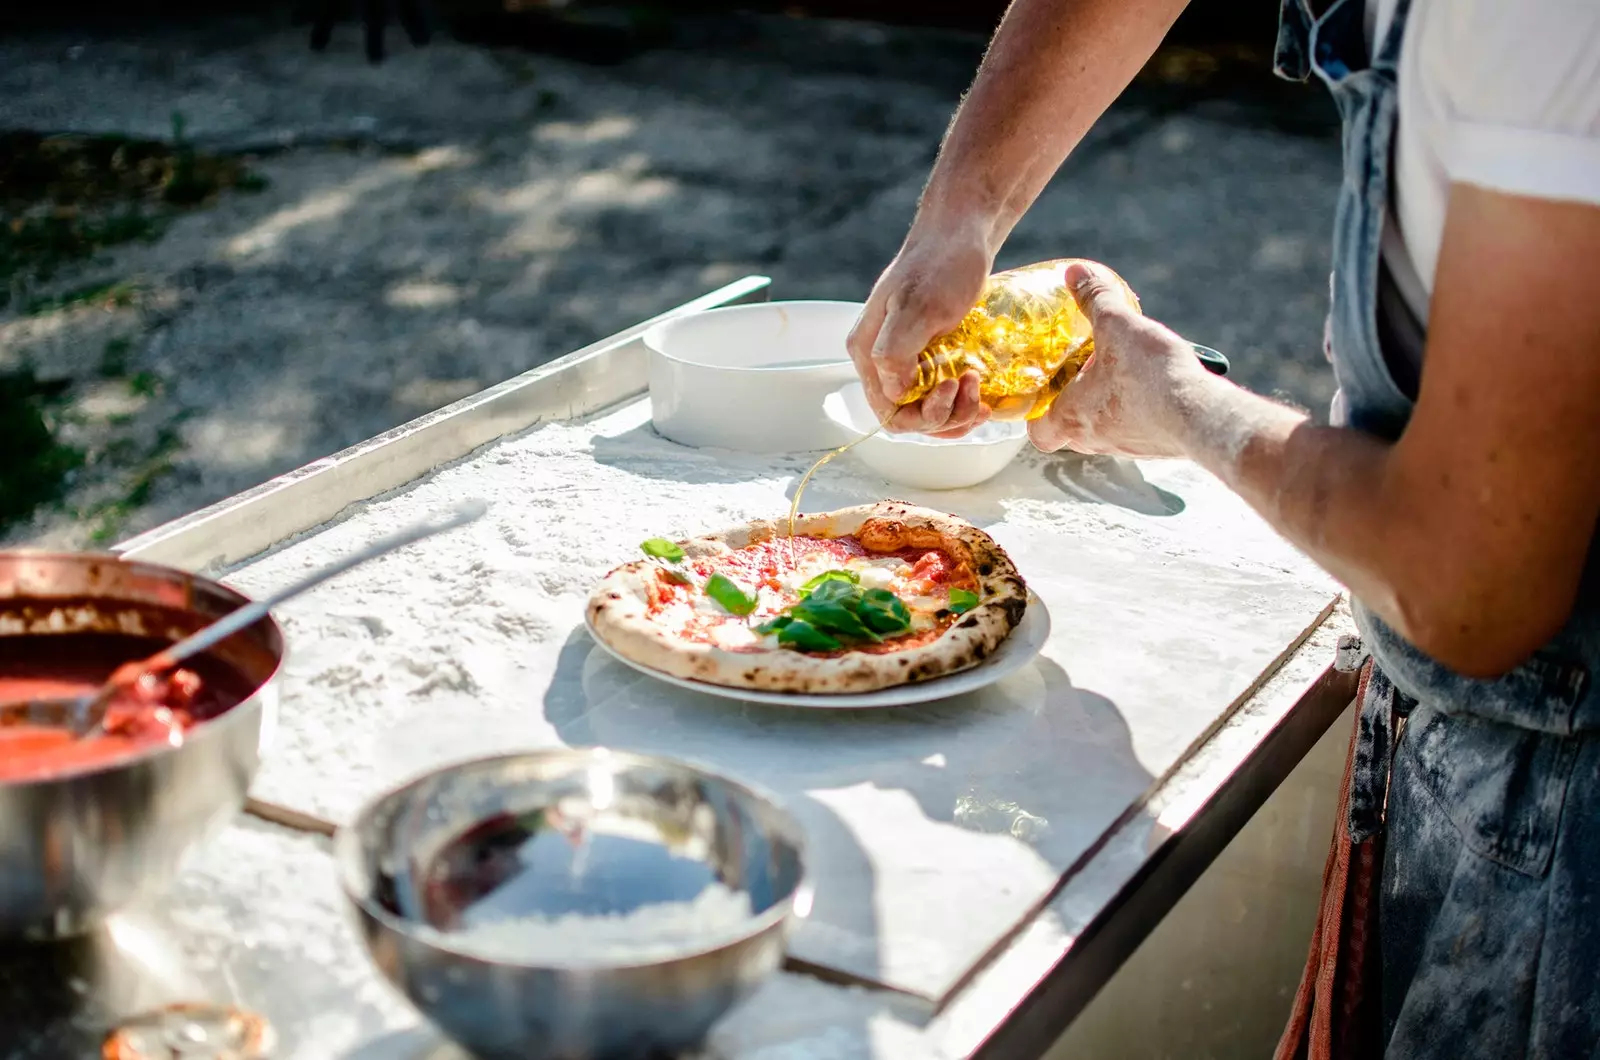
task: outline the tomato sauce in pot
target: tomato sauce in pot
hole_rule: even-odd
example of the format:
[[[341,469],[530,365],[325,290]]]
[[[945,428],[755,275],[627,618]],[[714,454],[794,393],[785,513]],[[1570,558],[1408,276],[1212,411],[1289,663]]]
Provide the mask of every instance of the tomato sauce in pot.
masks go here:
[[[105,732],[83,740],[68,729],[32,721],[0,721],[0,783],[38,780],[97,768],[155,746],[179,744],[188,730],[225,712],[254,693],[255,684],[221,661],[203,654],[174,670],[147,676],[114,698],[107,709]],[[86,632],[56,635],[40,634],[0,637],[0,704],[75,697],[95,693],[119,665],[146,658],[168,644],[155,638],[113,633]]]

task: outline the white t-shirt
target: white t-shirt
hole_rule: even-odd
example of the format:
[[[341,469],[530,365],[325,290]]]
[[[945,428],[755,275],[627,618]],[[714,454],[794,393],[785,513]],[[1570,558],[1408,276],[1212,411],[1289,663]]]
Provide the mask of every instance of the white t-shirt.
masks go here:
[[[1381,250],[1403,298],[1424,325],[1441,243],[1450,183],[1459,182],[1532,197],[1600,204],[1600,0],[1412,0],[1397,71],[1398,112],[1390,207]],[[1375,53],[1392,19],[1396,0],[1365,0],[1369,52]]]

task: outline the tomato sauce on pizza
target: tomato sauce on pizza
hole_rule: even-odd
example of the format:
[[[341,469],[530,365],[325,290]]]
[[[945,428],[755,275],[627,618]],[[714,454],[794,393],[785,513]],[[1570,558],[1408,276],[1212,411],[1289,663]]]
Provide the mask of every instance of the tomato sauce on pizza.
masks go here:
[[[680,542],[653,537],[640,545],[646,557],[612,570],[591,595],[587,615],[596,636],[625,658],[669,673],[726,685],[805,692],[855,691],[920,681],[978,664],[1012,631],[1026,609],[1027,590],[1007,555],[984,531],[953,516],[896,502],[805,516],[793,536],[765,521]]]
[[[883,629],[878,640],[858,639],[848,648],[812,648],[813,654],[828,656],[851,650],[874,654],[890,652],[930,641],[957,619],[959,613],[951,608],[951,589],[972,592],[978,584],[974,575],[943,549],[908,547],[874,553],[853,536],[827,538],[803,537],[768,539],[722,555],[686,561],[681,566],[688,579],[675,578],[673,569],[663,566],[651,591],[650,615],[685,639],[709,643],[730,651],[757,652],[781,647],[780,630],[760,634],[759,628],[800,603],[808,595],[807,584],[832,572],[843,576],[839,581],[892,594],[905,606],[910,617],[904,629]],[[706,593],[704,586],[715,574],[723,576],[755,603],[745,614],[737,614]]]

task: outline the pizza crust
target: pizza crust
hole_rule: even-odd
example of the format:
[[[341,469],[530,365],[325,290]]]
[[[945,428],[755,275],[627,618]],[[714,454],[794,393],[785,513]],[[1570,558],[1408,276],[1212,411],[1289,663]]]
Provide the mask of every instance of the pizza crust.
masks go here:
[[[987,533],[957,517],[895,500],[798,517],[794,528],[797,536],[828,537],[856,536],[869,551],[891,551],[905,546],[943,550],[969,567],[979,581],[980,602],[929,643],[881,654],[850,652],[832,658],[786,649],[758,652],[737,652],[679,637],[650,617],[651,592],[659,576],[650,560],[634,561],[609,572],[592,593],[586,611],[591,629],[609,647],[630,661],[674,676],[729,687],[809,694],[860,693],[929,680],[972,668],[988,658],[1020,622],[1027,605],[1027,588],[1008,555]],[[689,558],[716,556],[787,534],[787,519],[780,522],[759,520],[742,527],[679,542]]]

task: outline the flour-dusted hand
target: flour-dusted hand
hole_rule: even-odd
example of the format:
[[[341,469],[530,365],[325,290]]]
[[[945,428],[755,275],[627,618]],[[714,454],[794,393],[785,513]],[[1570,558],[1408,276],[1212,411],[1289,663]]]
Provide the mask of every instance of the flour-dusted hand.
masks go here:
[[[961,232],[960,226],[946,226],[927,236],[914,229],[894,260],[877,281],[846,344],[871,407],[881,421],[917,381],[917,356],[933,339],[953,329],[980,299],[994,258],[985,241],[974,233]],[[890,431],[926,433],[941,437],[959,437],[988,419],[989,411],[979,400],[979,376],[971,371],[959,380],[946,380],[919,401],[898,410],[888,424]]]
[[[1092,326],[1095,350],[1090,360],[1058,397],[1047,414],[1029,425],[1029,435],[1036,448],[1048,452],[1067,447],[1080,453],[1154,458],[1184,455],[1176,434],[1181,394],[1186,385],[1207,377],[1190,344],[1166,327],[1136,311],[1114,276],[1100,268],[1075,262],[1067,267],[1065,280]]]

